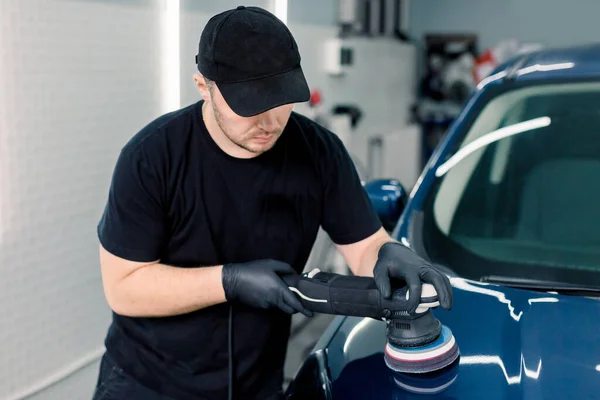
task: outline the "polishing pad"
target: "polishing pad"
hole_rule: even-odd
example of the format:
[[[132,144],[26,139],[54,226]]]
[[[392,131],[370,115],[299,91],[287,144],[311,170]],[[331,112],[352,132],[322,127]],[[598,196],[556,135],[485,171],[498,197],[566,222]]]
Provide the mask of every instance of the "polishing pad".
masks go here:
[[[457,380],[459,363],[457,358],[452,364],[439,370],[428,373],[421,373],[419,374],[394,372],[393,379],[397,387],[411,393],[420,394],[438,394],[446,390]]]
[[[438,370],[449,365],[459,357],[459,350],[454,337],[450,329],[446,326],[442,326],[441,333],[439,337],[434,341],[424,346],[418,347],[399,347],[388,342],[385,349],[384,358],[387,366],[393,371],[411,373],[426,373]]]

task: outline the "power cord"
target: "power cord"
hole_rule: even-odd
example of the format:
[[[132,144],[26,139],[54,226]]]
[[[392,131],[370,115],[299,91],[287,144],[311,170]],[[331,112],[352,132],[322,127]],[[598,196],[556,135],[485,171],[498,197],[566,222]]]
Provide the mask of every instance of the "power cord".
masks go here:
[[[233,335],[232,322],[233,306],[234,305],[230,304],[229,311],[228,334],[228,360],[229,364],[228,368],[229,372],[228,395],[228,400],[233,400],[233,381],[234,383],[233,375],[234,377],[233,368]]]

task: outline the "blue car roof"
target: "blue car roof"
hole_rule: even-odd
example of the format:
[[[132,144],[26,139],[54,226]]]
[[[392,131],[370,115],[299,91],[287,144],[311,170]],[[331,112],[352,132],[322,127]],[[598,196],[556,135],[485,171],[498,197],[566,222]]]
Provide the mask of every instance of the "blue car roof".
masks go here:
[[[600,77],[600,43],[562,48],[551,48],[516,56],[499,66],[490,76],[499,83],[507,79],[518,81],[557,79],[588,78]]]

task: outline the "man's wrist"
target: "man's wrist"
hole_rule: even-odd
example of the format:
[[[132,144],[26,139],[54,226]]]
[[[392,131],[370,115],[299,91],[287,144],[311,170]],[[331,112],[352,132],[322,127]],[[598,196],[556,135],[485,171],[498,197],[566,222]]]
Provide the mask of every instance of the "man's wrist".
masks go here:
[[[377,262],[379,258],[379,253],[382,247],[387,244],[392,243],[397,243],[399,242],[390,237],[386,237],[372,243],[370,247],[366,251],[367,255],[366,262],[361,263],[358,273],[359,276],[373,276],[373,271]]]
[[[226,301],[230,301],[231,299],[229,293],[231,293],[231,287],[232,283],[231,270],[230,265],[224,264],[219,266],[219,273],[221,281],[221,285],[223,290],[223,295]]]
[[[376,262],[381,257],[381,253],[384,248],[385,247],[394,244],[398,245],[402,245],[401,243],[394,239],[390,237],[390,238],[379,243],[375,252],[376,256],[375,255]]]

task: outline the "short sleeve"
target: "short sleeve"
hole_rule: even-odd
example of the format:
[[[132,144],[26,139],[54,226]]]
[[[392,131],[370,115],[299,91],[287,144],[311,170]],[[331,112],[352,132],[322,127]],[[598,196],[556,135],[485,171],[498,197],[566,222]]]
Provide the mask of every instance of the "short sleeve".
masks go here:
[[[109,190],[107,202],[97,228],[98,237],[103,247],[111,253],[131,261],[148,262],[158,260],[165,241],[164,210],[161,199],[162,188],[140,149],[141,148],[122,150],[115,165]]]
[[[354,243],[369,237],[381,228],[382,224],[360,180],[354,163],[340,139],[335,135],[331,133],[332,138],[328,153],[323,159],[326,164],[324,176],[324,203],[323,208],[324,212],[322,224],[323,229],[327,232],[333,242],[340,245]]]

